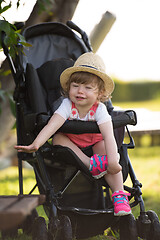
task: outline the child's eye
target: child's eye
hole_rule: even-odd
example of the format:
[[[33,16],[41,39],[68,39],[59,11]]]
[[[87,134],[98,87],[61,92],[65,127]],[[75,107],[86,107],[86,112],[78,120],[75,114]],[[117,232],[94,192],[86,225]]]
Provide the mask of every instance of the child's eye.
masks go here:
[[[74,87],[78,87],[78,84],[74,83],[71,85]]]
[[[86,89],[92,89],[92,87],[90,86],[86,86]]]

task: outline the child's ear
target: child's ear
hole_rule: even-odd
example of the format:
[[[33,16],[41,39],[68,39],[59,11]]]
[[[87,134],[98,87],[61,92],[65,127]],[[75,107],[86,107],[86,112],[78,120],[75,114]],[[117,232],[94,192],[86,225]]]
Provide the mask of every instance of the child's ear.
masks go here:
[[[105,92],[102,90],[100,92],[99,90],[98,99],[99,101],[103,96]]]
[[[102,102],[108,101],[111,97],[112,96],[107,96],[105,91],[101,90],[103,91],[100,91],[98,96],[98,100]]]

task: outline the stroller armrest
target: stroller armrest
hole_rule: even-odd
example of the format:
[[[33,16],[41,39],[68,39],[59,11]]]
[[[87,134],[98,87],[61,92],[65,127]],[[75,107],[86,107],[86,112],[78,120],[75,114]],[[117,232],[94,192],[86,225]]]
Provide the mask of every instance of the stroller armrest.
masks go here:
[[[73,120],[69,121],[69,120],[65,122],[65,123],[59,130],[59,131],[67,133],[73,133],[77,134],[84,133],[100,133],[99,128],[96,122],[88,122],[77,120]],[[126,111],[113,111],[112,114],[112,119],[113,127],[114,129],[128,125],[136,125],[137,121],[136,114],[133,110],[128,110]]]
[[[114,130],[116,128],[122,127],[128,125],[134,125],[134,127],[137,123],[137,117],[135,111],[131,110],[126,110],[128,111],[113,111],[111,115],[113,115],[112,118],[113,126]]]
[[[99,129],[97,123],[95,122],[87,122],[79,120],[69,120],[64,123],[64,124],[58,131],[66,133],[73,133],[77,134],[86,133],[99,133]],[[129,124],[130,125],[136,125],[137,121],[136,114],[133,110],[128,110],[126,111],[112,111],[112,121],[114,130],[116,128],[117,128],[125,126]],[[49,121],[50,117],[49,115],[41,114],[40,113],[37,117],[37,125],[38,129],[42,129],[48,121]]]

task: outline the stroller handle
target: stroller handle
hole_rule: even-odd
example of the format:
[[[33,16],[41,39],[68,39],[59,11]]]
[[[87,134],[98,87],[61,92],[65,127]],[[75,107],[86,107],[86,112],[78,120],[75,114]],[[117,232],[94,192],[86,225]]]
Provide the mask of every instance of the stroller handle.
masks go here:
[[[80,28],[73,22],[69,20],[68,22],[67,20],[67,26],[76,31],[82,36],[82,38],[86,45],[90,52],[91,50],[92,52],[92,48],[90,42],[90,41],[85,31],[84,31]]]

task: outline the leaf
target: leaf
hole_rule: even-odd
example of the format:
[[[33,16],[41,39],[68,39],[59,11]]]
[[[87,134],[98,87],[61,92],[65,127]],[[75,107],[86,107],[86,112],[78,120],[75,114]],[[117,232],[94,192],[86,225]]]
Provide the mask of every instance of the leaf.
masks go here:
[[[25,38],[20,34],[20,30],[17,30],[15,26],[15,25],[9,23],[8,21],[4,20],[0,20],[0,33],[1,31],[5,32],[4,39],[3,37],[3,42],[5,46],[5,48],[8,48],[10,55],[13,58],[13,60],[18,53],[19,52],[19,48],[18,45],[20,44],[26,47],[31,47],[32,45],[26,42]],[[0,48],[2,48],[3,44],[1,42],[1,37],[0,39]],[[22,51],[23,53],[23,50]]]
[[[0,8],[0,14],[1,14],[6,11],[10,8],[11,8],[11,1],[10,4],[5,6],[6,7]]]
[[[5,20],[0,20],[0,31],[4,31],[6,34],[10,34],[11,26],[9,22]]]
[[[11,74],[11,70],[10,69],[5,71],[0,72],[0,75],[5,76],[9,76],[7,75]]]
[[[17,36],[18,36],[20,41],[22,42],[26,42],[26,41],[23,35],[20,34],[19,31],[16,31]]]
[[[26,47],[32,47],[32,44],[25,42],[21,42],[22,45]]]

